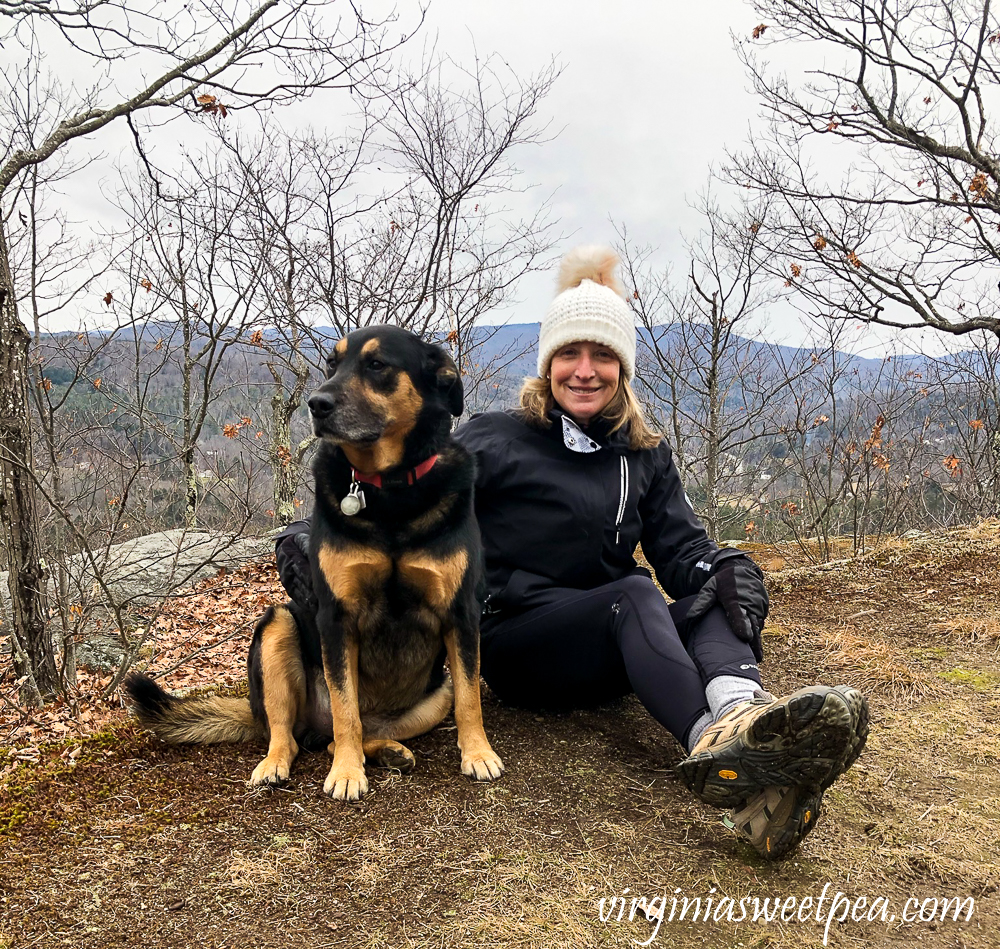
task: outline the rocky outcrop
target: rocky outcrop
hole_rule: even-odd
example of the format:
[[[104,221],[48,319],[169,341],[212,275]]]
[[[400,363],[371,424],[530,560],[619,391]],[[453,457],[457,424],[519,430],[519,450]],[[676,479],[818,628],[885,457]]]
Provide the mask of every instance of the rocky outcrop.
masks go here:
[[[237,537],[202,531],[187,531],[178,529],[146,535],[124,543],[75,555],[66,562],[69,603],[99,608],[114,605],[134,610],[189,588],[224,567],[232,569],[274,551],[271,537]],[[121,646],[116,640],[101,636],[87,636],[79,648],[80,664],[103,666],[115,663],[115,656],[120,658]],[[9,630],[10,615],[7,573],[3,571],[0,575],[0,631]],[[9,643],[3,642],[3,652],[9,651]],[[49,568],[50,589],[54,582]]]

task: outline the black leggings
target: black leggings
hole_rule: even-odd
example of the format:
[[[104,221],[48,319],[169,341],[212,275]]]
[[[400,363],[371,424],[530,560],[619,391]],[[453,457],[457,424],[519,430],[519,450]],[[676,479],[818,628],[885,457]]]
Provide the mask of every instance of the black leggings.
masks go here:
[[[504,613],[483,617],[481,647],[481,673],[493,692],[508,703],[531,708],[571,708],[595,704],[633,692],[653,716],[683,744],[692,725],[709,710],[705,692],[707,681],[724,674],[760,680],[758,667],[748,644],[736,637],[718,605],[691,625],[684,620],[694,596],[668,605],[648,575],[635,574],[592,590],[554,589],[544,596],[546,601],[531,610],[508,617]]]

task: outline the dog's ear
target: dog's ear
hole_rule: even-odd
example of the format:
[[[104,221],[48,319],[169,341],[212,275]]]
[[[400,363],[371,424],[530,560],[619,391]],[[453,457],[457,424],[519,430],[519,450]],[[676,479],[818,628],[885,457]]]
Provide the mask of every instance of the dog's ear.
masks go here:
[[[442,347],[432,344],[426,344],[425,372],[429,382],[444,396],[451,415],[457,417],[462,414],[464,402],[464,389],[459,370],[454,360]]]

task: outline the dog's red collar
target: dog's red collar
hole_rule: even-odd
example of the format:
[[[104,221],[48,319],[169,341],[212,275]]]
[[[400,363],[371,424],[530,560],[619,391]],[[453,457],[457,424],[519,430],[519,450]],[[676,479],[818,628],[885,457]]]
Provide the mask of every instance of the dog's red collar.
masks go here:
[[[397,475],[387,476],[378,473],[372,474],[363,473],[352,468],[352,479],[357,482],[368,484],[381,488],[388,483],[395,485],[399,484],[412,485],[431,470],[439,457],[436,453],[415,467]]]

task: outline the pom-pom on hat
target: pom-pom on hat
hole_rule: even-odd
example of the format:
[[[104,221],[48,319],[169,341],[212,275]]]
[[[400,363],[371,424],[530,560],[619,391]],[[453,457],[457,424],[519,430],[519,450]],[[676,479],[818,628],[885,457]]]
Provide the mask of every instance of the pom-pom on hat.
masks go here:
[[[589,341],[607,346],[618,356],[626,379],[631,380],[634,374],[636,351],[636,332],[632,314],[624,298],[624,290],[615,272],[620,259],[610,247],[588,245],[575,248],[564,257],[560,267],[558,282],[559,291],[542,321],[540,329],[537,371],[540,378],[548,372],[550,361],[557,350],[571,342]]]

